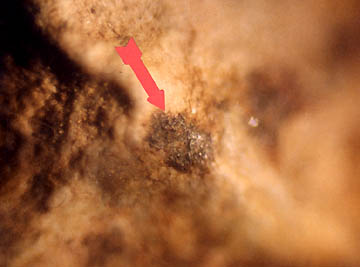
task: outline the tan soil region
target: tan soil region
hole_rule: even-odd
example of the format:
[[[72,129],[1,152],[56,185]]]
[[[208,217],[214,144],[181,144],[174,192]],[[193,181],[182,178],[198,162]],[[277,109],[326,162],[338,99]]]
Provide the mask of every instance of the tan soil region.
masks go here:
[[[216,267],[255,266],[360,266],[360,240],[357,234],[360,229],[360,108],[360,3],[354,0],[336,1],[215,0],[179,1],[82,0],[66,1],[25,0],[4,2],[0,15],[0,267],[27,266],[192,266]],[[147,102],[145,93],[129,66],[123,64],[113,47],[125,45],[132,36],[143,53],[142,58],[160,89],[165,89],[167,111],[161,112]]]

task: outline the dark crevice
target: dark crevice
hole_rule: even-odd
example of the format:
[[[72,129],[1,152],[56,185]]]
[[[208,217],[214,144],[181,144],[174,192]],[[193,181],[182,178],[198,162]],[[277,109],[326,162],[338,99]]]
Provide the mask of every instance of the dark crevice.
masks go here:
[[[64,143],[67,138],[70,125],[70,117],[73,113],[75,101],[87,83],[98,80],[88,74],[63,51],[49,35],[36,25],[35,18],[40,9],[31,1],[26,0],[3,1],[0,11],[0,192],[8,192],[11,179],[15,179],[18,172],[27,173],[30,179],[20,181],[28,184],[25,192],[21,193],[20,201],[9,208],[5,205],[0,205],[0,266],[5,266],[22,251],[16,247],[18,243],[31,228],[31,221],[41,214],[47,213],[50,209],[49,203],[56,190],[66,183],[68,178],[67,172],[61,170],[58,164]],[[22,116],[27,106],[32,105],[34,89],[41,89],[45,77],[55,80],[56,92],[49,96],[42,108],[36,111],[29,122],[32,129],[32,137],[28,138],[21,133],[17,119]],[[108,82],[110,85],[107,93],[128,115],[132,107],[130,99],[124,89],[112,82]],[[81,163],[82,153],[80,152],[72,156],[71,167]],[[98,124],[106,115],[105,111],[98,114]],[[112,136],[112,129],[103,129]],[[32,168],[28,170],[22,169],[28,164]],[[32,153],[30,158],[24,157],[28,152]],[[104,80],[95,84],[100,87]],[[24,165],[22,161],[28,161]]]

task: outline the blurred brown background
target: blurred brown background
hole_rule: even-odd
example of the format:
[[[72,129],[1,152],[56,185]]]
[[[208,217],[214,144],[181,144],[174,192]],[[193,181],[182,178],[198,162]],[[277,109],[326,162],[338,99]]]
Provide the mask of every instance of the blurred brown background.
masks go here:
[[[266,1],[232,0],[174,1],[86,0],[67,1],[20,0],[1,3],[0,16],[0,266],[276,266],[360,266],[359,212],[360,144],[359,78],[360,56],[360,5],[358,1]],[[143,53],[142,58],[160,89],[166,91],[166,112],[159,111],[147,103],[144,91],[129,67],[123,64],[113,47],[125,45],[132,36]]]

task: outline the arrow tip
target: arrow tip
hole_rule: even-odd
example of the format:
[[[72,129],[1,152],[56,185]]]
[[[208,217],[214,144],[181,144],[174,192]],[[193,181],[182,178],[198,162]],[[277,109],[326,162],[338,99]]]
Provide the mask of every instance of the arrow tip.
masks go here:
[[[165,111],[165,95],[164,90],[158,90],[157,93],[154,94],[149,96],[147,100],[150,103],[154,105],[164,111]]]

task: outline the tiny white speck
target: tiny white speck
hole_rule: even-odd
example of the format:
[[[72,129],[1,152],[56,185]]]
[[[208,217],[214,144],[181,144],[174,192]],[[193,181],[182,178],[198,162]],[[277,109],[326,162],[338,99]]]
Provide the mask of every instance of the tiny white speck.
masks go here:
[[[257,127],[259,125],[259,121],[258,119],[253,117],[254,116],[251,116],[248,122],[248,125],[252,127]]]
[[[197,111],[196,108],[192,108],[192,114],[196,114]]]

